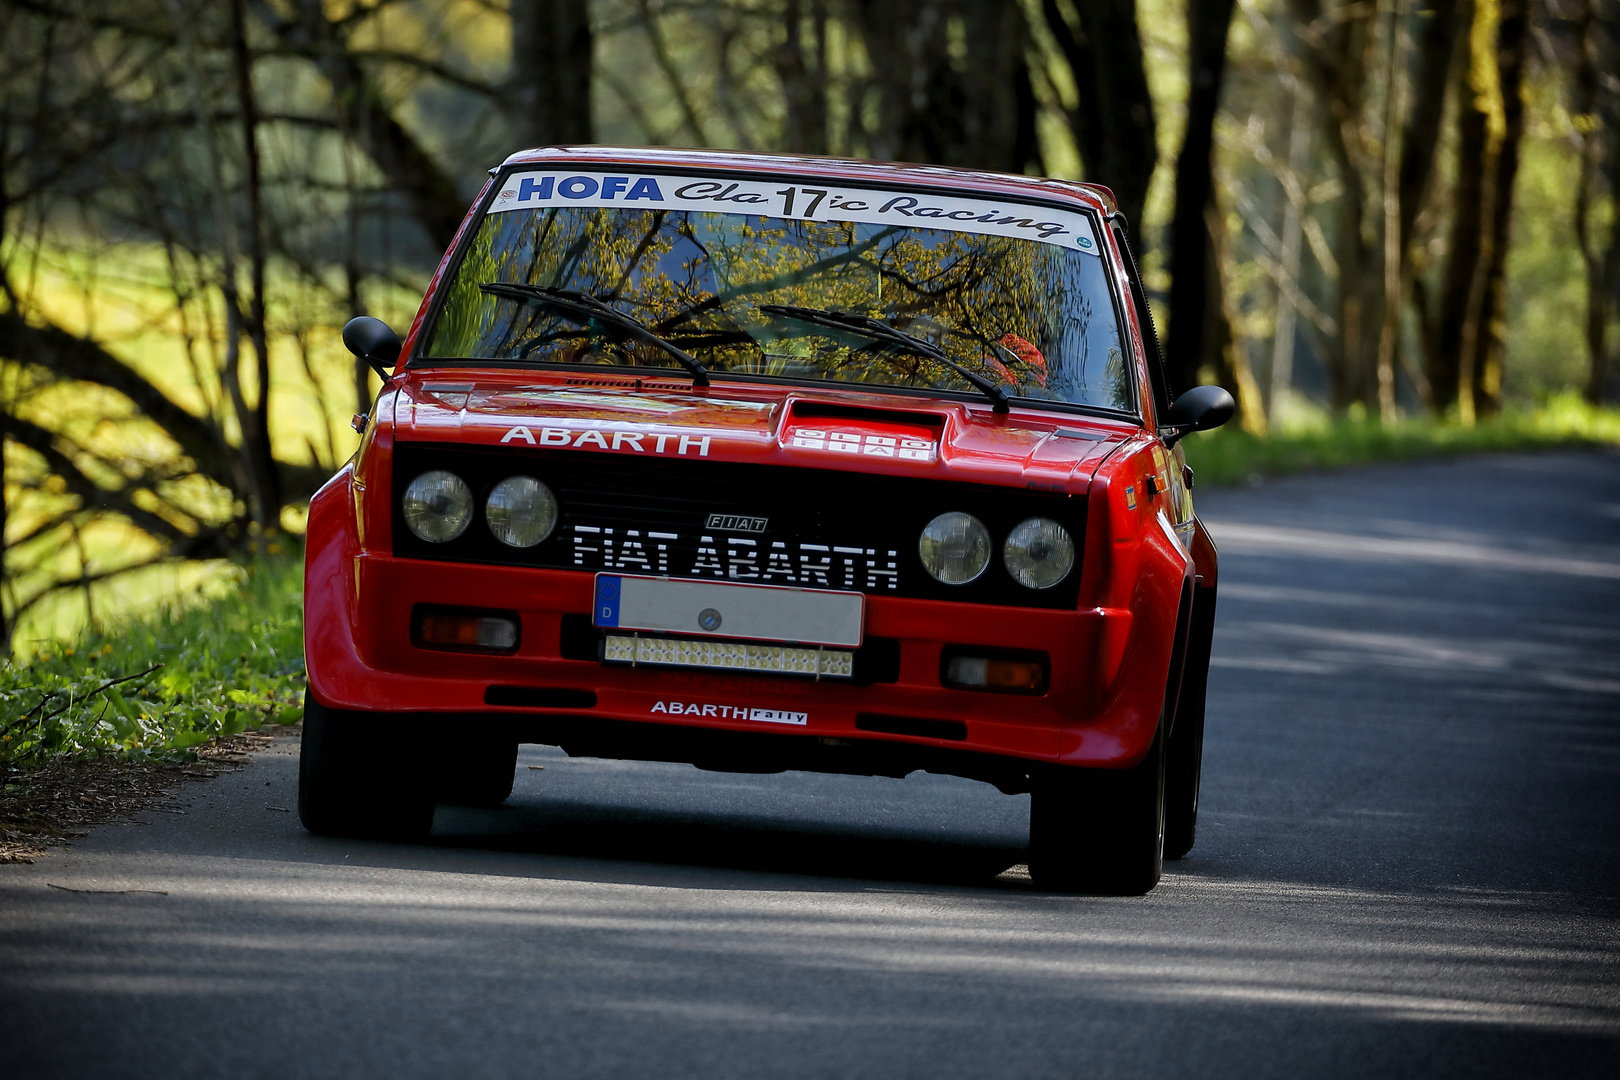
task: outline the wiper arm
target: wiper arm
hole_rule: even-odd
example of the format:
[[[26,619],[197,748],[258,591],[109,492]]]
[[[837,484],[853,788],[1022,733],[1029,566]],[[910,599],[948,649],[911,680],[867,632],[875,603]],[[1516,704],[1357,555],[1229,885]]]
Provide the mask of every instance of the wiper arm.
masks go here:
[[[486,282],[479,286],[480,290],[489,294],[523,302],[537,303],[578,319],[593,320],[618,328],[630,336],[659,348],[676,360],[693,375],[694,385],[705,386],[709,384],[709,370],[695,358],[669,341],[655,334],[637,319],[584,292],[569,289],[520,283]]]
[[[831,328],[850,331],[877,341],[886,342],[909,352],[938,362],[951,369],[993,401],[995,413],[1008,413],[1011,399],[999,385],[953,360],[940,349],[923,339],[896,329],[873,317],[845,312],[788,305],[764,304],[757,309],[764,313]]]

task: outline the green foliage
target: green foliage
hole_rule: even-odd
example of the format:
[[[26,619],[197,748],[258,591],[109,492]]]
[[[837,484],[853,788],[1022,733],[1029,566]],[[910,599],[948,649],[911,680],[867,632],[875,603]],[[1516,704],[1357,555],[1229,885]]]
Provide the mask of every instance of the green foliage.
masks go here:
[[[1578,446],[1620,445],[1620,410],[1593,408],[1574,394],[1563,394],[1534,410],[1514,410],[1467,427],[1451,419],[1410,418],[1393,425],[1382,425],[1375,419],[1340,418],[1299,430],[1258,437],[1233,424],[1213,432],[1191,435],[1184,442],[1187,457],[1200,483],[1219,484],[1240,483],[1257,476],[1404,459],[1444,456],[1473,452],[1528,450]]]
[[[0,665],[0,765],[29,768],[59,756],[113,754],[134,758],[181,760],[203,742],[267,724],[291,724],[300,718],[304,682],[301,559],[281,557],[240,566],[237,586],[222,598],[169,608],[148,619],[82,637],[74,646],[54,648],[31,659]]]

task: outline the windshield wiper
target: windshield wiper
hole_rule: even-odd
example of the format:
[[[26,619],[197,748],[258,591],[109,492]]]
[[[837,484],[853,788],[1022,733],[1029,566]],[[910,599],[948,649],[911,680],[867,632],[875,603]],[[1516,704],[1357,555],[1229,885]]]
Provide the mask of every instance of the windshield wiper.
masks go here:
[[[873,317],[846,312],[789,305],[764,304],[757,309],[763,313],[847,331],[895,346],[903,350],[938,362],[950,368],[992,400],[995,413],[1008,413],[1011,399],[1002,388],[987,378],[959,364],[937,347],[923,339],[896,329]]]
[[[486,282],[479,285],[482,292],[509,299],[540,304],[577,319],[588,321],[592,320],[620,329],[630,336],[659,348],[676,360],[693,375],[694,385],[705,386],[709,384],[709,370],[695,358],[669,341],[655,334],[637,319],[584,292],[569,289],[520,283]]]

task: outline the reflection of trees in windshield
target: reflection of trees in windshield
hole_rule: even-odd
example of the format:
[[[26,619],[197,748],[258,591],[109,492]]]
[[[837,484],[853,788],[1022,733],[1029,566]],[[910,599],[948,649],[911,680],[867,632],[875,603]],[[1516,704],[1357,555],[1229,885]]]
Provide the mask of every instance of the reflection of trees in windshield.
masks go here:
[[[963,365],[1005,385],[1015,395],[1129,409],[1129,378],[1100,259],[1044,243],[971,233],[688,211],[556,208],[486,216],[451,284],[431,336],[429,356],[543,360],[550,362],[668,367],[667,356],[616,331],[536,305],[520,304],[478,292],[479,282],[515,282],[578,289],[611,303],[719,371],[962,390],[970,387],[941,363],[845,332],[762,315],[759,304],[780,304],[865,314],[930,342]]]

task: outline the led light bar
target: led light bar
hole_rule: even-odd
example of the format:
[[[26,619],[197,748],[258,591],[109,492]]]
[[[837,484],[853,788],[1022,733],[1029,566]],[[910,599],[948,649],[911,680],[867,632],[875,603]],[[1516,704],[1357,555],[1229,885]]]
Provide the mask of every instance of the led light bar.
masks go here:
[[[853,652],[848,650],[763,643],[750,643],[664,637],[646,637],[609,633],[605,639],[604,661],[608,663],[711,669],[802,676],[817,679],[851,679],[853,666]]]

